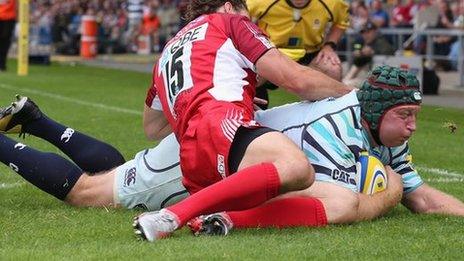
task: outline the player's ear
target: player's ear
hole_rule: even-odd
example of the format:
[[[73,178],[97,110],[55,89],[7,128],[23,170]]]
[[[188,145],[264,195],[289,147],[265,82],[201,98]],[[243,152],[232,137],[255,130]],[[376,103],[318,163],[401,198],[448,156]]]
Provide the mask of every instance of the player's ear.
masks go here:
[[[233,6],[230,2],[226,2],[224,5],[225,14],[226,13],[233,13],[235,10]]]

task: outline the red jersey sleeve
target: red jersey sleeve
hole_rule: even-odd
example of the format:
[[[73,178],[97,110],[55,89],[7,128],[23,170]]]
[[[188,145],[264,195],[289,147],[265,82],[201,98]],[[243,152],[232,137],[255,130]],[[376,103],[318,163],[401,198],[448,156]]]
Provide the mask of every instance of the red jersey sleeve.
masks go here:
[[[154,100],[157,94],[157,92],[154,84],[153,83],[149,89],[148,89],[145,101],[145,103],[148,107],[152,107],[153,100]]]
[[[146,98],[145,101],[146,106],[147,106],[153,109],[162,111],[162,106],[160,100],[158,96],[158,92],[156,88],[155,79],[155,75],[157,68],[157,66],[155,65],[152,73],[153,77],[152,82],[147,92]]]
[[[152,72],[152,76],[153,78],[150,86],[147,92],[145,103],[147,106],[151,108],[154,100],[157,95],[157,92],[155,82],[155,75],[157,66],[155,65],[153,68]]]
[[[260,57],[270,49],[274,47],[267,36],[253,23],[245,16],[237,15],[224,15],[225,28],[238,51],[254,64]]]

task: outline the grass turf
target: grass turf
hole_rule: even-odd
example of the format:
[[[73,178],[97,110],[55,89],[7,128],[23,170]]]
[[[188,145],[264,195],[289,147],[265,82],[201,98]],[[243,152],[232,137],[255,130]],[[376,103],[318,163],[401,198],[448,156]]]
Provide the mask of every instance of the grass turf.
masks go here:
[[[215,259],[221,258],[250,260],[261,259],[277,260],[288,259],[297,260],[310,259],[461,259],[464,248],[463,218],[412,214],[402,206],[398,206],[384,218],[348,226],[332,226],[324,228],[264,229],[255,229],[236,231],[227,237],[206,237],[194,238],[185,229],[177,232],[170,238],[153,244],[137,241],[133,235],[131,227],[132,218],[139,212],[120,209],[81,209],[68,206],[25,183],[19,176],[4,166],[0,166],[0,260],[46,259],[50,260],[63,259]],[[0,104],[7,105],[16,93],[32,97],[49,116],[63,123],[114,145],[129,159],[138,151],[153,144],[145,140],[141,126],[141,113],[146,90],[150,82],[149,74],[54,64],[49,67],[32,66],[28,77],[19,77],[11,72],[0,74]],[[410,141],[414,159],[421,172],[422,177],[432,185],[464,200],[463,176],[449,176],[464,173],[464,164],[462,157],[464,150],[464,129],[464,111],[424,106],[418,121],[418,134]],[[20,142],[46,151],[59,152],[49,144],[33,137],[28,137]],[[292,96],[280,91],[271,92],[272,106],[297,100]],[[444,126],[447,121],[457,125],[457,131],[452,133]],[[447,176],[441,176],[435,172],[452,172]]]

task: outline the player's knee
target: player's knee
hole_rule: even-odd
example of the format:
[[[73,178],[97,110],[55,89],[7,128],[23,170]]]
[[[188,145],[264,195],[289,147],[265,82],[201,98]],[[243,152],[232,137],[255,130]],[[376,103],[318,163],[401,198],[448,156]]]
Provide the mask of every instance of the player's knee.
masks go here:
[[[95,199],[93,194],[92,193],[93,188],[91,179],[87,174],[83,174],[76,183],[65,198],[65,202],[70,205],[78,207],[92,206],[91,202]]]
[[[296,153],[289,155],[284,159],[277,164],[279,166],[278,169],[280,169],[279,174],[281,174],[281,184],[288,186],[290,190],[298,190],[305,189],[312,185],[314,181],[315,177],[314,170],[312,166],[305,155],[301,152],[302,153]]]
[[[305,189],[311,186],[314,182],[315,178],[315,174],[314,169],[307,159],[304,160],[306,161],[299,161],[295,166],[295,174],[294,181],[296,185],[296,189],[298,190]]]
[[[83,174],[78,180],[70,191],[66,197],[64,201],[68,204],[70,205],[80,207],[78,206],[83,206],[85,196],[83,196],[87,193],[85,192],[88,188],[88,183],[87,178],[89,177],[85,174]]]

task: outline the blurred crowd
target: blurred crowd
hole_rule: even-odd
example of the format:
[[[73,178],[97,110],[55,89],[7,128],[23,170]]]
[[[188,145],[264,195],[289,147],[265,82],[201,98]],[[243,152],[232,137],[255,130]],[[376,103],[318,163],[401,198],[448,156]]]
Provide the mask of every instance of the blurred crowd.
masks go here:
[[[429,28],[442,29],[464,29],[464,0],[389,0],[387,1],[375,0],[366,1],[362,0],[355,0],[351,2],[350,10],[351,12],[351,26],[356,32],[360,32],[360,38],[363,37],[362,32],[364,28],[377,31],[376,35],[371,38],[382,37],[377,29],[382,28],[412,28],[422,30]],[[456,36],[437,35],[432,38],[433,42],[433,54],[448,57],[447,61],[455,61],[443,63],[444,69],[449,69],[456,66],[455,62],[458,56],[459,48]],[[424,54],[426,50],[426,36],[418,36],[408,45],[404,47],[420,54]],[[390,35],[387,39],[389,43],[396,47],[398,45],[397,38]]]
[[[97,37],[98,47],[98,53],[114,53],[137,52],[141,35],[144,41],[149,44],[150,52],[158,52],[163,44],[173,36],[182,25],[183,4],[175,0],[72,0],[32,0],[30,8],[31,18],[31,33],[32,45],[52,45],[56,53],[74,55],[79,53],[79,42],[82,32],[81,24],[83,16],[88,15],[95,17],[98,25]]]
[[[98,23],[98,53],[112,53],[135,52],[139,50],[141,41],[150,46],[148,52],[158,52],[163,46],[183,24],[182,16],[186,1],[178,0],[31,0],[31,18],[36,42],[40,44],[52,44],[53,48],[57,53],[66,54],[79,54],[79,40],[81,36],[81,20],[83,15],[94,15]],[[436,16],[436,21],[425,25],[421,29],[428,27],[447,29],[456,28],[464,28],[464,0],[350,0],[351,26],[354,31],[359,33],[361,39],[363,29],[392,28],[411,28],[418,25],[419,14],[426,9],[432,9],[426,15]],[[437,36],[433,37],[434,45],[434,54],[453,56],[460,49],[457,45],[456,37],[444,36]],[[426,43],[424,37],[418,37],[409,47],[418,53],[425,53]],[[391,36],[386,39],[393,45],[397,44]]]

